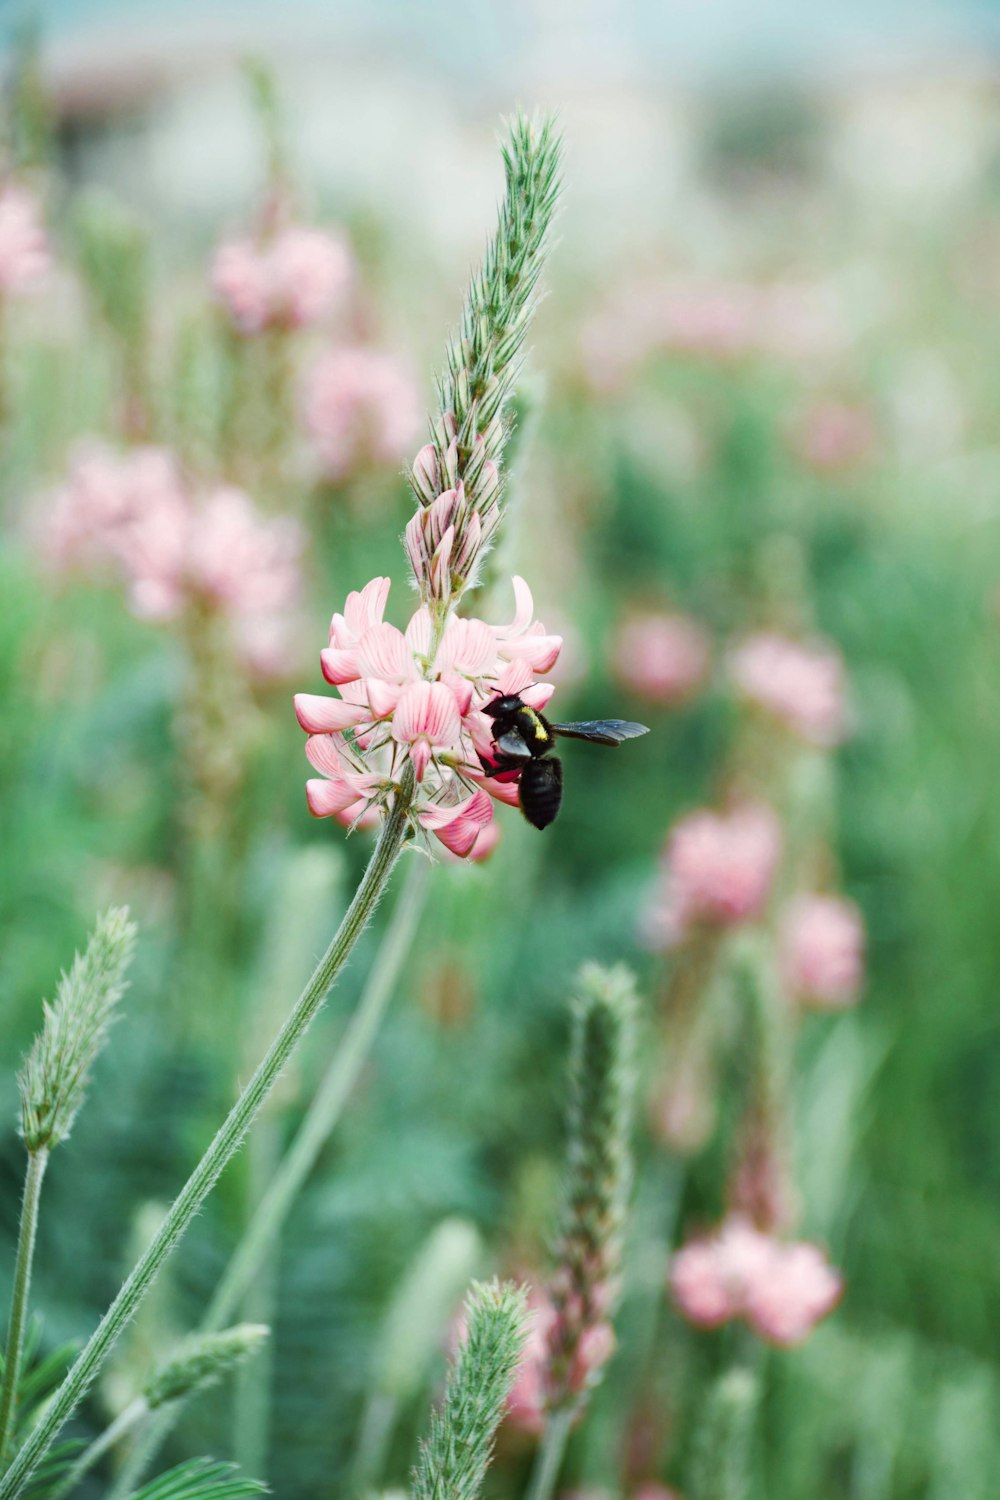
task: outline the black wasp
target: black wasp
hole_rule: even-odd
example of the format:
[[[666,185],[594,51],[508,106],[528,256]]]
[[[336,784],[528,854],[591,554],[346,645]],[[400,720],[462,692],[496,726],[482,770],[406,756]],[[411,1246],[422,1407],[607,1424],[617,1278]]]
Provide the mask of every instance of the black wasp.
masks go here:
[[[518,780],[520,805],[526,819],[536,828],[543,829],[554,821],[561,805],[563,778],[561,761],[552,754],[556,737],[579,739],[607,746],[615,746],[649,732],[646,725],[615,719],[552,724],[540,713],[523,702],[519,695],[502,695],[486,705],[482,711],[494,722],[493,745],[496,755],[488,760],[480,756],[487,777]]]

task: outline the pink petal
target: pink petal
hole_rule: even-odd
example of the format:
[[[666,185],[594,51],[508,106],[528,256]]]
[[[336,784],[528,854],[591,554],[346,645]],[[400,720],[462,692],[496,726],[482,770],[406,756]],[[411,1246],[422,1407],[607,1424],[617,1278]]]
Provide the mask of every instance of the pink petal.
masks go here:
[[[444,669],[451,668],[469,677],[480,677],[494,665],[497,653],[495,631],[482,620],[453,617],[445,633],[437,660]]]
[[[461,733],[461,719],[453,694],[442,684],[422,681],[410,685],[404,690],[393,718],[393,735],[399,742],[410,743],[423,736],[435,745],[452,745]]]
[[[508,806],[519,806],[519,787],[518,780],[502,781],[495,777],[483,778],[483,787],[492,798]]]
[[[358,636],[371,626],[382,621],[391,581],[388,577],[380,577],[373,578],[361,591],[349,594],[345,607],[345,613],[347,622]]]
[[[401,684],[385,682],[377,678],[367,678],[365,684],[372,716],[376,719],[384,719],[393,714],[405,689]]]
[[[520,695],[524,703],[540,712],[546,707],[555,690],[554,684],[542,682],[534,684],[522,690]]]
[[[470,711],[473,693],[473,685],[471,681],[453,672],[444,674],[441,680],[453,694],[460,714],[463,718]]]
[[[447,826],[459,818],[471,819],[480,827],[486,826],[492,819],[493,813],[488,799],[482,790],[478,790],[462,802],[448,806],[430,805],[418,814],[418,820],[423,827],[436,831]]]
[[[325,679],[332,684],[337,686],[357,680],[361,674],[356,649],[329,647],[320,651],[321,666]]]
[[[327,776],[338,778],[342,776],[344,765],[337,748],[337,741],[327,734],[316,734],[309,737],[306,742],[305,751],[308,760],[314,768]]]
[[[465,801],[452,807],[430,807],[417,816],[421,825],[433,832],[444,845],[456,855],[464,857],[470,854],[482,831],[492,822],[493,813],[489,798],[482,791],[478,791]]]
[[[522,634],[530,626],[533,615],[533,598],[530,588],[524,579],[517,575],[513,575],[512,582],[515,600],[515,615],[510,625],[506,627],[504,633],[518,635]]]
[[[317,818],[335,816],[340,813],[356,799],[356,793],[340,781],[321,779],[311,779],[306,782],[306,797],[310,813]]]
[[[539,635],[529,633],[514,639],[503,639],[497,644],[501,654],[511,659],[522,661],[527,664],[533,673],[548,671],[555,663],[563,643],[562,637],[555,635]]]
[[[488,701],[496,696],[521,694],[532,683],[532,674],[528,665],[522,661],[508,661],[497,679],[495,689],[490,693]]]
[[[451,745],[457,740],[461,732],[461,716],[453,693],[441,683],[430,684],[431,689],[427,715],[426,733],[431,742],[438,745]]]
[[[431,755],[431,748],[426,738],[419,738],[411,745],[410,754],[414,766],[417,783],[422,781]]]
[[[331,697],[300,693],[295,695],[294,704],[296,715],[302,728],[311,734],[336,733],[355,726],[363,722],[369,717],[367,709]]]
[[[359,643],[358,654],[361,676],[393,680],[405,680],[417,676],[412,652],[404,636],[395,626],[385,623],[379,623],[366,629]]]
[[[406,628],[405,637],[412,655],[426,658],[429,651],[432,637],[432,623],[429,611],[425,608],[420,608],[415,612]]]

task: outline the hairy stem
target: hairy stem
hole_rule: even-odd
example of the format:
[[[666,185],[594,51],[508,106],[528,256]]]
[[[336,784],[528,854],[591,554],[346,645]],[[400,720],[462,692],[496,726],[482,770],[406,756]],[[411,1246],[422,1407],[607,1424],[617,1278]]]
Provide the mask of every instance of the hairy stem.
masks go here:
[[[22,1203],[11,1305],[4,1357],[3,1382],[0,1391],[0,1461],[7,1454],[15,1423],[18,1386],[28,1304],[41,1189],[49,1154],[45,1147],[29,1152]]]
[[[554,1493],[563,1460],[573,1418],[573,1412],[564,1410],[555,1412],[549,1417],[537,1454],[525,1500],[550,1500]]]
[[[62,1500],[93,1467],[103,1455],[116,1445],[150,1410],[144,1396],[136,1396],[79,1457],[56,1487],[47,1493],[46,1500]]]
[[[414,782],[410,764],[360,884],[336,934],[279,1033],[175,1201],[150,1246],[133,1269],[39,1421],[0,1482],[0,1500],[14,1500],[95,1377],[120,1334],[239,1146],[263,1103],[346,962],[379,901],[403,845]]]
[[[259,1202],[218,1283],[214,1295],[199,1326],[199,1332],[215,1331],[225,1326],[249,1288],[325,1144],[337,1124],[366,1061],[413,940],[426,897],[431,866],[424,859],[414,860],[402,887],[360,999],[298,1131]],[[173,1403],[159,1411],[126,1465],[130,1488],[135,1486],[178,1420],[183,1403]],[[118,1500],[116,1488],[108,1500]]]
[[[393,912],[358,1005],[294,1139],[258,1205],[219,1282],[199,1329],[204,1333],[224,1327],[252,1283],[263,1252],[279,1232],[295,1200],[339,1118],[364,1065],[414,935],[425,898],[429,864],[421,858],[414,861]]]

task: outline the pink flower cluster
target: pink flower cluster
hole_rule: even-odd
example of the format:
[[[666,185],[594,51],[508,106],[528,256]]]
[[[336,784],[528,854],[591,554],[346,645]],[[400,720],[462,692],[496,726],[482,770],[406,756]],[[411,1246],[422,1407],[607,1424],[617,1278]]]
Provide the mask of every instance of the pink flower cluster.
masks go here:
[[[789,1346],[803,1342],[815,1325],[833,1309],[842,1294],[843,1281],[818,1247],[808,1242],[782,1242],[754,1228],[746,1219],[731,1215],[713,1235],[691,1241],[675,1255],[670,1272],[671,1289],[684,1316],[701,1327],[715,1327],[740,1317],[761,1337],[776,1345]]]
[[[306,757],[323,778],[307,782],[307,800],[314,817],[332,816],[347,825],[375,823],[381,805],[399,782],[407,759],[412,763],[419,789],[412,809],[416,823],[458,856],[480,858],[494,843],[493,801],[518,802],[515,782],[485,777],[483,765],[492,763],[492,722],[481,710],[500,693],[520,693],[527,704],[543,709],[554,688],[534,678],[555,664],[562,641],[533,619],[532,594],[523,579],[514,578],[515,616],[509,625],[498,627],[477,619],[452,616],[437,625],[426,607],[418,609],[403,632],[383,619],[390,583],[379,577],[348,597],[344,612],[332,616],[328,647],[321,652],[322,674],[339,689],[340,697],[296,694],[295,707],[300,726],[307,732]]]
[[[665,704],[677,703],[689,697],[703,682],[710,666],[711,644],[706,632],[693,618],[680,614],[647,612],[626,618],[618,630],[614,648],[613,664],[618,681],[638,696],[651,702]]]
[[[784,913],[780,927],[779,958],[783,979],[790,994],[804,1004],[825,1008],[842,1008],[856,1001],[863,980],[865,935],[861,914],[853,903],[837,896],[810,894],[796,897]]]
[[[732,653],[729,666],[731,679],[738,692],[769,714],[806,742],[822,748],[832,748],[843,740],[848,730],[844,665],[840,652],[825,642],[806,645],[774,632],[760,632],[747,638]]]
[[[80,453],[46,515],[42,545],[49,561],[61,571],[112,565],[126,580],[130,607],[140,617],[156,621],[175,619],[193,604],[217,612],[232,621],[238,650],[250,667],[266,676],[281,670],[291,610],[301,591],[300,555],[304,541],[298,524],[289,518],[262,519],[244,492],[221,486],[198,497],[190,492],[173,457],[163,449],[139,448],[120,455],[96,445]]]
[[[42,219],[41,206],[33,193],[23,186],[11,182],[0,190],[0,294],[17,294],[29,290],[49,268],[51,260],[47,238]]]
[[[727,927],[758,916],[766,905],[781,852],[781,831],[777,816],[763,803],[744,803],[723,814],[701,809],[676,822],[668,838],[661,879],[647,923],[647,937],[651,946],[668,948],[683,940],[692,929],[701,926]]]
[[[319,359],[307,377],[303,398],[303,420],[328,477],[338,479],[366,464],[399,464],[420,423],[420,407],[414,382],[397,357],[358,345],[333,348]]]
[[[341,239],[319,229],[290,225],[263,242],[241,239],[225,242],[216,249],[210,272],[211,287],[238,331],[251,336],[270,328],[293,329],[318,324],[331,313],[350,282],[353,266],[349,250]]]

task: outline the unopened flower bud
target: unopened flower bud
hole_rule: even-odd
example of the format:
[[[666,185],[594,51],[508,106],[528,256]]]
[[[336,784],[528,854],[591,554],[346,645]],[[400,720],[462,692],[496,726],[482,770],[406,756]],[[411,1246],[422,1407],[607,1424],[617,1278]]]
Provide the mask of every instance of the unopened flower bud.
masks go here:
[[[440,468],[434,443],[428,443],[421,448],[414,459],[410,477],[413,490],[422,504],[429,505],[436,497],[440,490]]]

